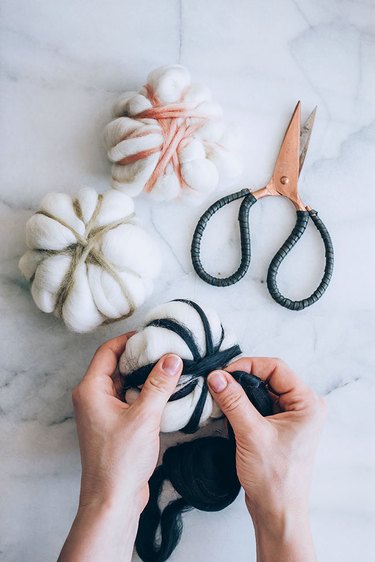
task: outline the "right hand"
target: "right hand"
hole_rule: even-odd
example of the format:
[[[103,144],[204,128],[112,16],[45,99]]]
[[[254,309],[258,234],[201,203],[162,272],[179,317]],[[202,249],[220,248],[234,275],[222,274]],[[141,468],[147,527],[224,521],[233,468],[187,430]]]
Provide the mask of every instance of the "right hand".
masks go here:
[[[268,358],[242,358],[228,366],[228,371],[214,371],[208,377],[208,382],[212,396],[222,410],[232,427],[236,438],[236,461],[238,477],[245,491],[246,504],[254,522],[256,532],[266,528],[275,532],[280,528],[284,529],[287,520],[293,523],[308,521],[308,497],[314,456],[320,431],[325,415],[325,403],[314,391],[307,386],[280,360]],[[229,373],[238,370],[242,370],[257,376],[267,383],[274,403],[275,414],[268,417],[262,417],[249,400],[242,388]]]

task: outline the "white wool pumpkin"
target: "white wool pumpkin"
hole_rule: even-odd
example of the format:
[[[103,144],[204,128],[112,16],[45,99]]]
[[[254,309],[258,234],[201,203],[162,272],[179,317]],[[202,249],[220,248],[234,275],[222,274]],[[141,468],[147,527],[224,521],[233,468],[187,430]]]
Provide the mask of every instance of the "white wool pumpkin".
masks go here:
[[[181,65],[170,65],[156,69],[149,74],[146,85],[138,92],[125,92],[116,103],[114,114],[116,118],[108,124],[105,130],[105,140],[109,159],[113,162],[112,171],[112,186],[125,191],[128,195],[135,196],[145,190],[158,200],[169,200],[180,197],[190,201],[200,203],[215,189],[220,181],[228,181],[239,175],[241,168],[238,155],[238,143],[236,131],[225,127],[222,118],[222,109],[218,104],[212,101],[209,89],[203,86],[192,84],[188,70]]]
[[[28,220],[26,227],[26,239],[29,249],[21,258],[19,266],[23,274],[31,283],[31,293],[38,308],[47,313],[54,313],[63,319],[68,328],[77,332],[87,332],[107,321],[116,320],[131,315],[135,309],[143,303],[152,290],[153,281],[160,271],[160,258],[157,244],[139,225],[135,217],[133,200],[125,194],[112,189],[100,195],[93,189],[86,187],[73,196],[63,193],[51,193],[45,196],[38,211]]]
[[[167,319],[188,331],[193,338],[201,359],[207,357],[206,331],[201,316],[191,301],[172,301],[156,307],[149,312],[145,319],[144,326],[129,339],[119,362],[119,369],[124,378],[124,386],[127,387],[127,377],[141,367],[156,363],[165,353],[175,353],[183,359],[194,360],[193,355],[189,346],[181,335],[163,326],[159,321]],[[185,427],[188,423],[200,398],[206,377],[200,376],[194,389],[183,397],[167,403],[162,416],[161,425],[161,432],[167,432],[178,431]],[[219,316],[212,308],[198,306],[207,319],[213,342],[217,349],[215,353],[227,350],[237,345],[236,338],[232,332],[223,329]],[[202,426],[211,418],[221,417],[222,413],[208,392],[198,425]],[[138,398],[142,384],[136,388],[129,388],[125,393],[125,401],[130,404]],[[184,376],[184,370],[177,386],[176,391],[186,386],[194,378],[194,373]],[[240,351],[238,347],[232,358],[239,355]]]

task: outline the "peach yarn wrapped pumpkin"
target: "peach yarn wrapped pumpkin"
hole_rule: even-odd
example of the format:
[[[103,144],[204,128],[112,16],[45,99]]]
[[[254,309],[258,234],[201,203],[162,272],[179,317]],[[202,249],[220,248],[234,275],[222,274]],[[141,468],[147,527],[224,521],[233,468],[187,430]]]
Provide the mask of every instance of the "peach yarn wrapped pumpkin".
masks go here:
[[[133,197],[144,191],[151,194],[157,200],[169,200],[180,197],[190,201],[200,203],[218,186],[219,182],[227,182],[237,176],[240,171],[237,136],[234,130],[226,127],[222,119],[222,109],[218,104],[212,101],[209,89],[203,86],[192,84],[188,70],[179,64],[159,68],[151,72],[144,87],[138,92],[127,92],[121,96],[115,107],[115,119],[106,126],[105,139],[109,159],[113,162],[112,171],[112,186],[123,191]]]

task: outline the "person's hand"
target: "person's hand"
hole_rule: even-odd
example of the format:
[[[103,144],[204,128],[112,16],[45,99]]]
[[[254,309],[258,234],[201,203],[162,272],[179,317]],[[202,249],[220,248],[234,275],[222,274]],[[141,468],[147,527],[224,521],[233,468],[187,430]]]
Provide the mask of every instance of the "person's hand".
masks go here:
[[[177,355],[169,354],[161,358],[148,377],[136,402],[130,406],[119,399],[121,380],[117,370],[117,363],[131,334],[126,334],[106,342],[97,350],[85,375],[72,394],[78,433],[82,466],[81,490],[78,514],[60,557],[59,561],[107,560],[105,561],[130,559],[139,517],[148,500],[148,482],[158,461],[160,422],[164,407],[174,391],[182,370],[182,361]]]
[[[268,358],[242,358],[230,365],[227,371],[215,371],[209,375],[208,382],[212,395],[232,426],[236,440],[236,461],[238,477],[245,492],[246,504],[253,520],[257,536],[259,560],[292,560],[308,562],[315,559],[308,530],[308,496],[314,456],[320,431],[325,415],[325,405],[323,400],[300,380],[282,361]],[[265,418],[254,408],[241,387],[228,372],[238,370],[249,372],[266,381],[275,405],[275,414]],[[292,540],[291,535],[300,535],[300,545],[289,545],[284,558],[281,550],[283,542]],[[275,555],[272,550],[272,537],[275,541]]]
[[[137,400],[130,406],[119,399],[121,381],[116,369],[119,358],[124,350],[127,340],[131,334],[126,334],[105,343],[97,350],[83,379],[73,391],[72,395],[78,432],[82,464],[82,483],[80,504],[85,505],[93,501],[132,494],[143,510],[148,500],[148,481],[154,470],[158,459],[160,423],[164,407],[174,390],[182,370],[182,360],[174,354],[166,355],[157,363],[147,379]]]

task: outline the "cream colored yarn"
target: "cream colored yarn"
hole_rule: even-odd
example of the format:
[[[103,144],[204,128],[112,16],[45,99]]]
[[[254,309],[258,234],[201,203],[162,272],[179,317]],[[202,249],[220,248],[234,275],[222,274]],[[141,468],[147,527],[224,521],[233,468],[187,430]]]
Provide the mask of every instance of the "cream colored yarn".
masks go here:
[[[136,222],[133,199],[122,193],[111,189],[102,195],[87,187],[73,196],[63,193],[49,193],[43,200],[39,211],[30,218],[26,226],[26,238],[29,249],[20,260],[19,267],[26,278],[30,280],[32,296],[36,304],[43,312],[55,314],[63,319],[68,328],[77,332],[87,332],[106,322],[128,317],[143,303],[152,290],[153,281],[160,271],[160,256],[155,242]]]
[[[116,118],[105,129],[105,139],[109,159],[113,162],[112,171],[112,186],[124,191],[131,196],[135,196],[145,191],[158,200],[169,200],[179,197],[192,202],[200,203],[217,187],[219,182],[226,182],[238,176],[241,168],[238,156],[238,136],[235,130],[224,125],[221,106],[212,101],[210,90],[203,86],[192,84],[188,70],[181,65],[171,65],[159,68],[150,73],[145,86],[138,92],[125,92],[117,102],[114,113]]]

